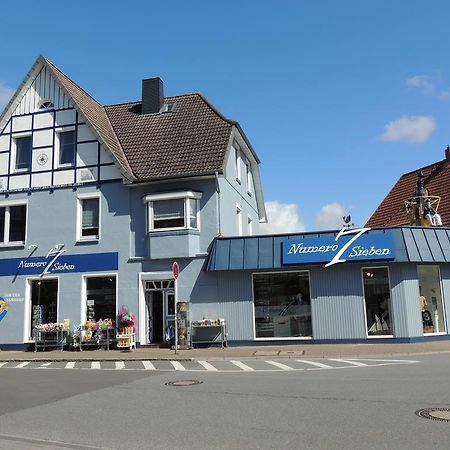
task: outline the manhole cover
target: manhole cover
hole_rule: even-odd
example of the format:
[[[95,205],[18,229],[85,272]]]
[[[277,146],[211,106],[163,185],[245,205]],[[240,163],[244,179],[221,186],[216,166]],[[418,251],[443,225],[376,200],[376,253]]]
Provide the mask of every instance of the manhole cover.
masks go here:
[[[420,417],[421,417],[433,420],[448,422],[450,422],[450,409],[448,408],[425,408],[419,410],[414,413]]]
[[[185,386],[190,386],[195,385],[202,384],[202,382],[198,380],[180,380],[178,381],[173,381],[165,383],[165,385],[170,386],[178,386],[176,387]]]

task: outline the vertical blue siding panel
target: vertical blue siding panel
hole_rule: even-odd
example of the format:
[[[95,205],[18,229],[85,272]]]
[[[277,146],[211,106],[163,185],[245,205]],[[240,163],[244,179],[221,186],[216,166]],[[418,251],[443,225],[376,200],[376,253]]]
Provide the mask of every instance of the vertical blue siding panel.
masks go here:
[[[389,271],[391,291],[391,312],[393,323],[395,337],[415,337],[423,335],[422,326],[419,304],[419,288],[417,278],[417,270],[415,265],[411,264],[394,264],[389,266]]]
[[[282,258],[282,242],[286,239],[283,237],[274,237],[273,240],[274,261],[274,265],[273,263],[274,268],[281,268],[282,266],[281,262]]]
[[[408,255],[410,261],[421,261],[421,257],[416,245],[415,241],[413,237],[412,232],[410,228],[406,228],[402,230],[405,242]]]
[[[230,269],[234,270],[238,270],[243,269],[244,265],[244,239],[234,239],[230,241],[230,260],[229,265]]]
[[[449,335],[450,315],[450,265],[441,265],[440,268],[442,284],[442,294],[445,312],[446,331]]]
[[[258,239],[259,243],[259,253],[258,268],[273,268],[273,237],[262,237]]]
[[[244,269],[254,269],[258,267],[258,238],[249,238],[245,240],[244,251]]]
[[[433,262],[433,257],[428,246],[427,241],[425,237],[424,231],[421,229],[412,229],[412,233],[417,246],[417,248],[419,252],[421,260],[425,262]]]
[[[229,270],[229,262],[230,240],[216,240],[216,248],[215,259],[216,257],[215,266],[215,270]]]
[[[444,256],[446,262],[450,262],[450,242],[449,237],[446,232],[445,230],[440,229],[436,229],[436,235]]]
[[[366,330],[361,268],[356,265],[346,265],[342,264],[325,269],[321,267],[311,268],[310,273],[311,305],[312,311],[313,335],[315,339],[348,339],[353,338],[366,339]]]
[[[405,244],[402,231],[401,229],[394,229],[388,231],[393,235],[395,248],[395,261],[408,261],[408,254],[406,250]]]
[[[423,231],[426,239],[434,261],[439,262],[445,262],[445,259],[438,241],[436,233],[436,230],[432,228],[428,228],[430,229],[424,229]]]

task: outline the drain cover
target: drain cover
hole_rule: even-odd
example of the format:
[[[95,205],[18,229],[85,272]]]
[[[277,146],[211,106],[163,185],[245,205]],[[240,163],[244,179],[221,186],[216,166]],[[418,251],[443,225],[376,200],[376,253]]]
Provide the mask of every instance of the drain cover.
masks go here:
[[[165,383],[165,385],[170,386],[178,386],[176,387],[183,386],[190,386],[195,385],[202,384],[202,382],[198,380],[180,380],[178,381],[173,381]]]
[[[421,417],[433,420],[448,422],[450,422],[450,409],[448,408],[425,408],[419,410],[414,413],[420,417]]]

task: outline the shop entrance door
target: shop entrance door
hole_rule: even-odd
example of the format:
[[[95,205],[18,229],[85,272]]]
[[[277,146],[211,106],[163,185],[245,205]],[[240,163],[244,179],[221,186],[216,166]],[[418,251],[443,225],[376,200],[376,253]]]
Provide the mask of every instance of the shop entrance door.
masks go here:
[[[58,321],[58,313],[57,309],[58,303],[58,279],[44,279],[40,280],[31,280],[31,318],[30,331],[32,332],[33,328],[44,323],[54,323]]]
[[[169,280],[158,282],[147,282],[145,294],[146,304],[146,343],[161,343],[165,342],[170,334],[169,329],[174,320],[174,301],[173,280]]]

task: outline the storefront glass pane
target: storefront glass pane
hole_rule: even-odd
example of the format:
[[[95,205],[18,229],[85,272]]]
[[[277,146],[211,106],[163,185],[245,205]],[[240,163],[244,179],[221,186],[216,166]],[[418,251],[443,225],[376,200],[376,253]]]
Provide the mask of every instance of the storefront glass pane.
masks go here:
[[[390,293],[388,268],[363,268],[364,293],[365,299],[366,310],[367,328],[369,336],[384,335],[393,335],[390,310]]]
[[[111,319],[115,320],[116,314],[116,280],[115,276],[109,276],[105,277],[88,277],[86,280],[86,320],[93,320],[97,321],[101,319]]]
[[[58,280],[33,280],[31,286],[31,327],[33,328],[39,325],[49,323],[55,323],[58,319],[57,308],[58,286]]]
[[[440,271],[438,266],[417,266],[420,293],[419,306],[422,316],[423,329],[424,333],[438,333],[445,332],[445,326],[443,306],[440,283]]]
[[[312,336],[309,278],[309,272],[290,272],[286,273],[253,274],[255,318],[255,332],[257,338],[273,337],[278,338]]]

